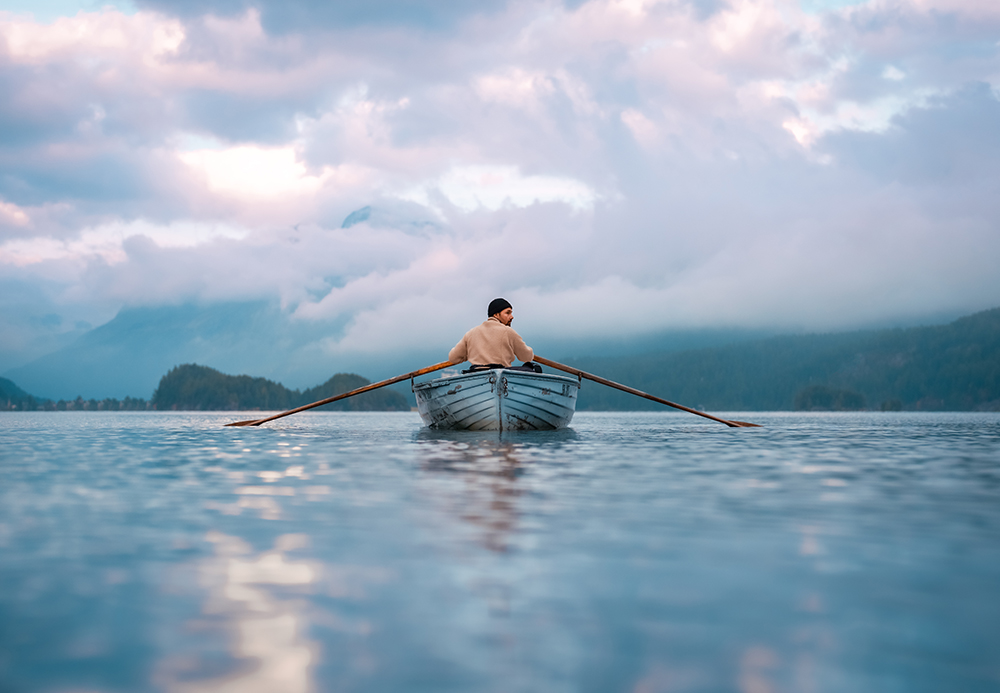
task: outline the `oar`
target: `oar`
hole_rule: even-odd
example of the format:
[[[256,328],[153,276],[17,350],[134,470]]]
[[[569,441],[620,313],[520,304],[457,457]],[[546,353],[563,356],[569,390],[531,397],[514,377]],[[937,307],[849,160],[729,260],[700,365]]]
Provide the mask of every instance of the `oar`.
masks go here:
[[[719,422],[731,427],[759,427],[759,425],[747,422],[726,420],[655,396],[615,382],[535,355],[534,361],[599,383],[635,395],[684,411]]]
[[[415,377],[429,373],[454,365],[451,361],[446,361],[369,385],[364,386],[351,391],[334,396],[259,420],[250,420],[230,423],[225,426],[258,426],[264,423],[327,404]]]

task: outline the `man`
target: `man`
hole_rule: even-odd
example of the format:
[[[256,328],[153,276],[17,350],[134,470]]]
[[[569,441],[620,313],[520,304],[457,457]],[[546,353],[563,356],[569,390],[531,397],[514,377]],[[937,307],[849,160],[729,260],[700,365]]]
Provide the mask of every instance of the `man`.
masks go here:
[[[485,368],[510,368],[515,358],[521,359],[525,364],[515,368],[540,372],[541,368],[532,362],[534,352],[510,326],[513,318],[512,304],[502,298],[497,298],[490,302],[488,309],[488,320],[468,331],[461,340],[449,353],[449,361],[456,364],[468,361],[472,364],[471,370],[481,370]]]

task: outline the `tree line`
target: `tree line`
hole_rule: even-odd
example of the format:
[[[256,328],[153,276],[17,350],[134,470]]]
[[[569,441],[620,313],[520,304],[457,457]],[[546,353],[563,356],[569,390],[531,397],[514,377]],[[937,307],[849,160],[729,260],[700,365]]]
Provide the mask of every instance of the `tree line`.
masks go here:
[[[84,399],[81,395],[73,400],[53,400],[46,398],[38,398],[25,392],[8,379],[0,378],[0,410],[13,411],[145,411],[152,408],[151,403],[144,399],[128,397],[121,400],[116,398],[92,399]]]
[[[111,398],[101,400],[77,398],[73,400],[53,400],[35,397],[22,390],[8,379],[0,378],[0,408],[10,411],[123,411],[170,410],[287,410],[359,388],[371,383],[357,374],[338,373],[322,384],[302,391],[290,389],[268,379],[243,375],[231,376],[212,368],[195,364],[186,364],[175,367],[162,377],[150,400],[127,397],[122,400]],[[405,396],[395,390],[379,389],[327,405],[329,410],[350,411],[408,411],[411,407]]]
[[[195,364],[186,364],[175,367],[162,377],[152,397],[152,406],[158,410],[287,410],[368,385],[370,381],[356,374],[337,373],[323,384],[302,391],[290,389],[279,383],[260,377],[226,375],[215,369]],[[379,389],[327,405],[329,410],[350,411],[408,411],[410,406],[406,398],[398,392],[386,389]]]

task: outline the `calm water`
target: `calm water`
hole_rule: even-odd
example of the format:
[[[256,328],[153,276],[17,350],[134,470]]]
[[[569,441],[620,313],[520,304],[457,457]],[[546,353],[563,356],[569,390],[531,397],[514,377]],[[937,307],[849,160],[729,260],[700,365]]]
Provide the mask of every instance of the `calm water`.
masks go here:
[[[731,429],[677,413],[578,414],[571,430],[539,434],[434,433],[421,428],[416,414],[307,413],[257,429],[223,427],[233,414],[5,413],[0,425],[0,692],[23,691],[285,691],[595,691],[888,692],[1000,690],[1000,414],[736,415],[766,425],[761,429]]]

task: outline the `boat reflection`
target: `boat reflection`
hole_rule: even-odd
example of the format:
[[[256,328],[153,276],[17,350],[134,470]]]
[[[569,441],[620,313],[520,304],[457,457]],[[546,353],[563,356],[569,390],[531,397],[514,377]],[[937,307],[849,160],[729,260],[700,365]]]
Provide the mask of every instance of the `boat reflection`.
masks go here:
[[[449,514],[457,517],[476,531],[476,542],[493,552],[504,553],[510,550],[520,528],[519,498],[524,492],[522,477],[538,460],[539,456],[577,440],[577,434],[574,430],[489,432],[423,429],[415,434],[421,468],[435,475],[445,475],[461,484],[458,489],[450,485],[436,485],[433,492],[439,495],[439,501]]]
[[[423,427],[414,434],[414,441],[418,443],[439,444],[444,448],[454,445],[476,446],[482,448],[494,446],[516,447],[523,450],[528,454],[534,449],[549,449],[579,440],[579,436],[573,428],[564,428],[547,431],[479,431],[436,429]]]

